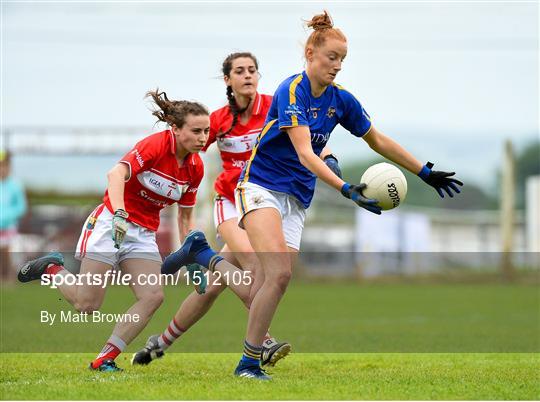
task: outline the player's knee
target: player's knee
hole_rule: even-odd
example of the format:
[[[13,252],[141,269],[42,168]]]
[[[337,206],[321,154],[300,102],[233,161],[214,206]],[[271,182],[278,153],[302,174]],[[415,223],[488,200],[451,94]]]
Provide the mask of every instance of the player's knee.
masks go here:
[[[208,299],[215,300],[223,291],[226,287],[226,285],[222,283],[216,283],[207,287],[206,290],[205,294]]]
[[[292,273],[290,269],[282,269],[274,275],[272,279],[273,284],[282,292],[286,292],[285,291],[292,277]]]
[[[153,311],[157,310],[163,302],[164,300],[164,295],[163,291],[159,290],[161,291],[157,291],[149,293],[148,293],[141,297],[140,299],[149,310]]]
[[[258,272],[262,270],[262,267],[257,255],[253,252],[250,253],[246,254],[243,257],[243,261],[241,261],[241,264],[244,270],[253,273],[253,275]]]
[[[75,302],[74,307],[78,312],[83,313],[91,314],[95,311],[98,311],[101,306],[101,303],[97,303],[94,301],[83,301],[79,302]]]

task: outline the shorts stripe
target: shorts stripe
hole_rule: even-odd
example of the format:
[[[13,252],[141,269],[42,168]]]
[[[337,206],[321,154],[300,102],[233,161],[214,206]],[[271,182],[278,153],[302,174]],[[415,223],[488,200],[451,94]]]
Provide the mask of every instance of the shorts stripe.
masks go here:
[[[240,207],[241,216],[244,216],[246,213],[245,205],[244,203],[244,199],[243,192],[244,194],[244,189],[238,186],[236,195],[237,197],[237,203]]]
[[[219,224],[223,223],[224,219],[223,204],[223,199],[219,199],[218,202],[218,224]]]
[[[241,190],[240,194],[242,207],[243,211],[243,215],[244,215],[248,212],[247,209],[247,204],[245,196],[245,189],[241,189]]]

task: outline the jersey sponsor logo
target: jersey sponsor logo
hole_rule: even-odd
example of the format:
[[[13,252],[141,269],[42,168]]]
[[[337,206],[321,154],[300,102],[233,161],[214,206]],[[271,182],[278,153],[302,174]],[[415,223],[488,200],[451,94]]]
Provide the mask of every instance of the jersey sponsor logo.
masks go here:
[[[232,162],[232,167],[239,168],[243,169],[245,167],[246,163],[246,161],[242,160],[237,160],[233,159]]]
[[[157,194],[175,201],[179,201],[183,194],[188,188],[188,184],[179,184],[152,171],[145,171],[138,174],[137,177],[138,181],[147,189]]]
[[[294,103],[295,104],[289,104],[285,109],[285,114],[289,116],[297,116],[302,114],[302,112],[298,106]]]
[[[311,133],[311,142],[314,143],[325,143],[329,140],[330,134],[330,132],[328,132],[324,134],[318,133]]]
[[[335,114],[336,113],[336,109],[333,107],[329,107],[327,111],[326,115],[328,118],[332,118]]]
[[[139,195],[146,200],[162,208],[168,205],[168,203],[160,200],[158,200],[152,197],[144,190],[140,190]]]
[[[249,133],[245,135],[239,136],[227,136],[218,139],[217,144],[218,148],[222,151],[232,153],[242,153],[247,152],[252,150],[256,141],[257,137],[260,133],[260,129],[258,130],[254,130]]]
[[[308,111],[308,113],[312,113],[313,118],[316,119],[318,116],[318,112],[320,109],[321,108],[311,107],[310,107]]]
[[[138,149],[135,148],[131,153],[134,154],[137,161],[140,167],[143,167],[144,165],[144,161],[138,150]]]

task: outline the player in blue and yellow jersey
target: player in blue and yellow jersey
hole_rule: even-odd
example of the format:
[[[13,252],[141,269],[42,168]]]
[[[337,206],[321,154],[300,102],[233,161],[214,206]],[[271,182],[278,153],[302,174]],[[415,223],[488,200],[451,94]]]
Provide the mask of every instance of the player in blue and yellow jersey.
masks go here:
[[[376,200],[368,199],[361,194],[366,185],[352,185],[342,180],[323,160],[322,152],[334,128],[339,124],[356,137],[360,137],[376,152],[419,176],[443,196],[443,190],[450,196],[459,192],[460,181],[451,177],[454,173],[433,171],[431,162],[424,165],[402,147],[374,127],[368,114],[354,95],[333,82],[341,68],[347,52],[347,39],[339,29],[334,28],[330,16],[325,12],[314,17],[307,25],[314,29],[305,45],[306,71],[288,77],[277,89],[263,129],[240,179],[236,191],[236,204],[239,214],[239,225],[246,229],[251,245],[257,253],[264,272],[264,282],[251,303],[243,356],[234,373],[241,377],[264,379],[270,378],[260,367],[259,358],[263,339],[291,277],[292,259],[299,248],[306,210],[311,203],[317,177],[360,206],[378,215],[382,212]]]

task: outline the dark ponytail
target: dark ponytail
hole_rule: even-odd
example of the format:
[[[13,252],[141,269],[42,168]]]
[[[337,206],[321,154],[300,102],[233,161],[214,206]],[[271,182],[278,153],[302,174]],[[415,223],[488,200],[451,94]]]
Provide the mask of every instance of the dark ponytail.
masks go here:
[[[151,97],[154,103],[157,108],[151,113],[160,121],[165,122],[171,126],[174,125],[179,128],[182,128],[185,123],[187,116],[191,114],[196,116],[205,115],[209,115],[208,109],[203,105],[197,102],[181,100],[169,100],[165,92],[159,92],[159,88],[155,90],[147,92],[145,97]]]

